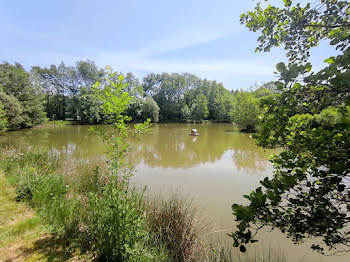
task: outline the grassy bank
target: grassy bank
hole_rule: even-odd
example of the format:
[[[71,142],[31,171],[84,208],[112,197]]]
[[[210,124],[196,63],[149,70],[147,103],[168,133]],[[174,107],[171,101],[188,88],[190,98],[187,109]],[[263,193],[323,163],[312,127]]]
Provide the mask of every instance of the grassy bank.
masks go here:
[[[88,260],[113,261],[285,261],[280,259],[251,260],[245,257],[240,258],[233,255],[231,248],[213,247],[205,240],[204,234],[210,231],[209,222],[203,220],[203,215],[192,202],[191,198],[179,193],[168,195],[160,195],[151,199],[143,189],[135,187],[130,181],[131,174],[124,170],[122,176],[115,176],[104,162],[95,162],[77,164],[63,159],[44,151],[20,151],[4,146],[0,155],[0,167],[3,173],[0,182],[1,202],[5,204],[0,207],[0,243],[1,251],[0,256],[12,258],[17,256],[26,261],[55,261],[76,260],[84,257]]]
[[[42,128],[53,127],[57,127],[71,125],[79,124],[79,122],[77,121],[56,120],[48,120],[46,121],[45,121],[41,124],[34,127],[35,128]]]
[[[162,231],[156,220],[147,220],[150,216],[146,209],[145,194],[144,190],[134,187],[130,182],[130,175],[114,176],[109,174],[109,170],[100,163],[93,163],[89,165],[77,165],[59,158],[46,152],[28,152],[24,153],[8,148],[2,151],[0,165],[8,180],[15,189],[9,197],[14,205],[29,205],[38,216],[31,219],[24,224],[32,227],[39,228],[43,225],[53,238],[64,245],[66,249],[80,250],[82,254],[90,252],[94,258],[99,260],[128,261],[171,261],[180,257],[187,260],[188,256],[182,254],[180,248],[176,249],[177,254],[167,249],[167,244],[162,240],[171,238],[158,233]],[[16,211],[6,210],[5,214],[11,214],[12,217],[16,217]],[[9,249],[12,244],[7,240],[3,245]],[[33,240],[40,236],[41,230],[37,234],[29,239]],[[15,233],[23,238],[23,234]],[[190,252],[193,258],[195,252]],[[152,223],[152,230],[148,227]],[[4,235],[3,239],[10,239]],[[191,242],[185,245],[191,246]],[[7,188],[6,184],[1,186]],[[181,237],[186,238],[186,234]]]
[[[88,254],[81,255],[79,251],[67,249],[67,243],[59,240],[47,232],[47,228],[45,228],[39,216],[25,203],[16,201],[17,192],[11,185],[2,173],[0,173],[0,255],[1,261],[77,261],[83,258],[88,259],[92,257]]]

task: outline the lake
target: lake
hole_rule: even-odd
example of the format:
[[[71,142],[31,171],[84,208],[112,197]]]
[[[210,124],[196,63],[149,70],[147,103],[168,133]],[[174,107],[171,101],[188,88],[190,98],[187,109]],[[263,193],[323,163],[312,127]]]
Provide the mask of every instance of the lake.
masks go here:
[[[248,194],[259,185],[259,181],[266,176],[272,176],[273,167],[268,160],[270,155],[279,151],[275,150],[264,150],[257,146],[250,134],[242,133],[229,124],[172,124],[153,124],[152,130],[143,135],[141,140],[133,138],[129,140],[132,151],[129,155],[129,160],[134,163],[136,171],[133,179],[137,185],[146,186],[151,194],[179,190],[195,198],[199,206],[203,207],[204,214],[212,224],[212,229],[208,236],[214,239],[228,240],[228,246],[233,242],[225,235],[233,230],[235,223],[231,208],[232,203],[246,203],[242,195]],[[40,148],[45,148],[53,152],[61,154],[78,161],[86,161],[105,158],[106,146],[101,139],[89,131],[89,126],[70,125],[64,126],[30,129],[5,133],[1,139],[6,140],[13,145],[23,145]],[[350,256],[332,257],[324,257],[310,250],[311,242],[309,241],[302,245],[295,245],[283,234],[277,231],[270,232],[262,231],[257,238],[264,239],[247,251],[252,252],[270,248],[275,252],[284,254],[288,261],[309,261],[314,262],[322,261],[339,262],[350,261]],[[200,135],[195,137],[187,135],[192,128],[196,128]],[[112,126],[101,126],[111,132]]]

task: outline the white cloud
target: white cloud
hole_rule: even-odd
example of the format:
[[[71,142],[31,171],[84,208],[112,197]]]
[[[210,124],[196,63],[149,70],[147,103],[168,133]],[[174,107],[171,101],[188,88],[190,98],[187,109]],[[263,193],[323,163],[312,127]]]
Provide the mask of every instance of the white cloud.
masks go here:
[[[194,25],[189,28],[183,28],[154,41],[149,47],[142,48],[140,52],[145,55],[150,55],[166,53],[172,51],[178,50],[179,49],[188,48],[211,42],[218,39],[228,36],[237,30],[233,26],[227,27],[228,26],[219,28],[218,26],[214,27],[213,25],[198,25],[196,26]]]
[[[238,75],[242,76],[243,75],[249,76],[253,75],[258,76],[262,76],[271,75],[275,66],[275,61],[265,62],[267,61],[261,62],[254,60],[241,60],[229,59],[207,60],[203,59],[199,60],[183,59],[185,60],[157,59],[153,58],[150,56],[146,56],[141,53],[136,52],[114,53],[107,53],[96,54],[93,58],[99,65],[109,65],[119,70],[137,71],[158,72],[187,72],[192,73],[219,72],[227,74]]]
[[[267,63],[254,60],[216,59],[206,59],[204,55],[202,59],[191,59],[190,57],[182,59],[169,59],[161,56],[167,53],[182,49],[194,47],[214,41],[228,36],[241,30],[241,26],[233,26],[224,19],[221,21],[212,21],[197,23],[189,25],[185,28],[179,28],[175,31],[160,37],[144,47],[134,50],[119,52],[107,52],[103,49],[87,46],[87,42],[80,43],[71,39],[57,39],[57,36],[53,35],[42,34],[38,32],[7,25],[6,30],[19,35],[39,39],[47,44],[48,49],[33,53],[27,51],[26,49],[9,58],[24,63],[28,66],[35,65],[41,65],[48,66],[51,64],[57,64],[63,61],[67,64],[73,64],[76,60],[93,59],[99,66],[104,67],[108,65],[119,71],[143,72],[139,74],[170,72],[175,72],[182,73],[186,72],[195,74],[201,77],[219,81],[224,83],[237,79],[265,78],[271,76],[274,69],[275,62],[271,61]]]

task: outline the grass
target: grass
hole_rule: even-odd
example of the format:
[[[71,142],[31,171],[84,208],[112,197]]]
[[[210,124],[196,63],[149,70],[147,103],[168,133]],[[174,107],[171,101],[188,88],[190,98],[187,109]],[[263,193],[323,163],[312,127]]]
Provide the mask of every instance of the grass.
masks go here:
[[[201,210],[195,207],[193,199],[187,195],[179,191],[173,192],[166,196],[161,194],[148,200],[146,208],[148,226],[158,241],[168,249],[174,261],[186,261],[195,260],[201,258],[205,252],[205,246],[202,240],[204,234],[208,229],[208,224],[205,220]]]
[[[25,236],[26,238],[30,238],[39,236],[41,232],[41,227],[40,229],[41,224],[39,219],[36,217],[30,217],[26,219],[20,219],[17,223],[6,226],[1,227],[0,232],[0,246],[4,246],[10,244],[20,236]]]
[[[23,203],[16,203],[14,199],[15,199],[16,193],[15,192],[3,175],[0,174],[0,204],[0,248],[15,242],[20,237],[24,236],[29,237],[34,236],[34,237],[38,236],[41,232],[40,222],[38,218],[33,216],[33,212]]]
[[[232,247],[219,246],[214,249],[207,244],[204,236],[209,230],[209,223],[205,220],[202,212],[192,198],[181,192],[175,192],[167,195],[161,194],[154,197],[145,196],[143,191],[135,187],[122,177],[110,176],[105,163],[98,162],[86,164],[82,163],[75,164],[43,151],[28,151],[24,153],[7,148],[0,150],[0,167],[6,175],[0,175],[0,257],[8,261],[14,260],[25,261],[64,261],[84,259],[88,261],[99,258],[115,261],[117,256],[123,261],[169,261],[246,262],[284,262],[284,258],[271,253],[257,253],[252,256],[241,256],[233,252]]]
[[[15,200],[17,195],[16,191],[1,172],[0,175],[0,255],[1,261],[64,261],[75,260],[81,256],[78,251],[72,251],[67,248],[67,244],[54,238],[52,235],[46,233],[46,229],[41,220],[27,204]],[[92,258],[91,254],[82,254],[86,258]]]
[[[212,246],[212,252],[209,253],[206,261],[211,262],[286,262],[285,256],[280,252],[274,252],[271,247],[262,247],[253,253],[246,254],[240,253],[237,249],[233,249],[231,245],[226,245],[219,243],[217,247],[213,248]]]
[[[7,224],[17,220],[19,217],[23,217],[23,215],[28,214],[32,214],[31,213],[27,208],[25,204],[21,203],[19,203],[16,205],[13,201],[16,195],[13,188],[10,186],[9,182],[5,179],[3,175],[0,174],[0,204],[1,202],[0,209],[0,226],[2,227]]]
[[[42,128],[53,127],[57,127],[69,125],[73,125],[78,123],[80,122],[74,121],[58,120],[48,120],[37,126],[34,127],[37,128]]]
[[[25,247],[30,241],[39,237],[43,232],[40,221],[37,217],[33,216],[33,212],[23,203],[17,203],[15,200],[16,193],[9,183],[1,173],[0,176],[0,250],[0,257],[11,260],[13,257],[18,255],[17,248]]]

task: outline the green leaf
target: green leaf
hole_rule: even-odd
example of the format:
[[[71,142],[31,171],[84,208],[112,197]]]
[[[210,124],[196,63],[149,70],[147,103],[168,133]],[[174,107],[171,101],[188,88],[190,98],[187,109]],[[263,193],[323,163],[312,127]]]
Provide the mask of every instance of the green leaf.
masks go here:
[[[310,72],[312,68],[312,65],[309,63],[308,62],[305,66],[307,72]]]
[[[324,61],[324,62],[332,64],[336,61],[333,60],[336,58],[333,57],[331,57],[325,60]]]
[[[284,63],[282,62],[281,62],[277,64],[276,67],[277,71],[281,73],[285,71],[286,69],[286,67]]]

